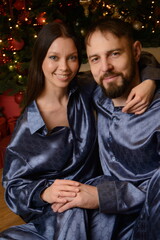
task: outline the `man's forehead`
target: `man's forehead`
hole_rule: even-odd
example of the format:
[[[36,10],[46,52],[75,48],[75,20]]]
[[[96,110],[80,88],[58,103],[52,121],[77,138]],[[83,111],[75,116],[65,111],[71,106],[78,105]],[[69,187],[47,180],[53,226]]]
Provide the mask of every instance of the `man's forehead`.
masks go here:
[[[100,42],[102,39],[102,38],[106,38],[104,39],[109,40],[110,38],[117,39],[121,39],[119,38],[114,34],[108,30],[101,32],[103,31],[97,30],[95,31],[89,35],[89,36],[87,40],[86,46],[90,46],[92,41],[93,44],[95,40],[96,42],[96,40]]]

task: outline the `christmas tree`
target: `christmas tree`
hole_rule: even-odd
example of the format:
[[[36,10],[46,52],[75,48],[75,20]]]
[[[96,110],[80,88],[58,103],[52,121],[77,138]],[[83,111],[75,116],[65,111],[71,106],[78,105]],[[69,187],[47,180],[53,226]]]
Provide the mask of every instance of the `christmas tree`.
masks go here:
[[[11,88],[13,94],[18,92],[25,91],[28,69],[32,53],[32,48],[38,33],[42,26],[48,22],[63,20],[69,22],[74,29],[82,43],[83,62],[86,62],[85,49],[83,43],[85,33],[91,22],[104,17],[109,16],[123,19],[125,21],[132,23],[144,47],[156,47],[160,46],[160,1],[158,0],[109,0],[29,0],[2,0],[0,4],[0,74],[0,94]]]

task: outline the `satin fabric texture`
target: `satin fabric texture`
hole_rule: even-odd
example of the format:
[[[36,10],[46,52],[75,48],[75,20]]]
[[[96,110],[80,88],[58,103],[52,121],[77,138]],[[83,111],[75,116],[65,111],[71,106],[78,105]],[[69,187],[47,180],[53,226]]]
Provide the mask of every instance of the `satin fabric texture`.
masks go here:
[[[41,239],[83,239],[88,239],[89,234],[87,224],[89,215],[86,210],[77,209],[69,210],[62,214],[54,213],[49,204],[43,201],[40,197],[42,191],[53,183],[55,179],[73,179],[84,183],[100,174],[100,164],[98,156],[97,137],[94,114],[91,99],[93,89],[95,85],[92,86],[84,83],[78,86],[74,83],[70,88],[69,94],[68,111],[68,116],[70,127],[58,126],[48,133],[35,101],[29,106],[18,120],[11,142],[7,148],[5,160],[5,164],[3,174],[3,185],[5,189],[5,198],[7,203],[11,210],[22,217],[27,224],[10,228],[0,234],[0,239]],[[106,219],[106,215],[102,214],[102,218]],[[100,217],[99,214],[93,213],[93,215]],[[108,225],[108,220],[103,223]]]
[[[98,114],[98,138],[100,157],[102,168],[106,179],[103,183],[98,185],[99,198],[100,204],[100,211],[107,214],[115,214],[117,217],[117,228],[113,234],[113,239],[122,240],[126,239],[143,240],[160,240],[160,119],[160,90],[157,91],[153,100],[146,112],[140,115],[122,113],[122,107],[114,107],[112,101],[105,96],[101,88],[99,86],[94,93],[94,99]]]

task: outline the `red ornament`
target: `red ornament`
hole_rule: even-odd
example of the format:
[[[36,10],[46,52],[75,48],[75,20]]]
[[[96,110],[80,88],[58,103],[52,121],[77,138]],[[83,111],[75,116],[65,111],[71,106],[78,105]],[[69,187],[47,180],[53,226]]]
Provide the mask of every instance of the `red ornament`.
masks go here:
[[[64,22],[60,19],[55,19],[54,22],[60,23]]]
[[[155,11],[156,16],[160,16],[160,7],[157,7],[156,6]]]
[[[24,68],[24,64],[19,62],[18,62],[15,67],[18,74],[23,75],[27,75],[28,71],[28,68],[27,70],[25,66]]]
[[[2,116],[0,116],[0,140],[2,140],[6,135],[7,137],[8,132],[7,129],[7,125],[6,118]]]
[[[0,4],[0,15],[6,16],[6,13],[2,4]]]
[[[23,0],[15,0],[17,1],[13,4],[14,8],[18,9],[16,10],[21,10],[25,9],[25,1]]]
[[[18,116],[14,116],[9,118],[8,119],[8,125],[10,134],[12,134],[16,124],[16,122],[18,118]]]
[[[21,104],[23,100],[24,96],[24,92],[20,91],[14,95],[15,102],[18,104]]]
[[[11,40],[10,41],[10,49],[14,51],[19,50],[21,50],[23,48],[24,44],[24,42],[22,38],[20,41],[13,39]]]
[[[46,23],[46,18],[43,16],[47,13],[45,12],[43,12],[39,14],[37,18],[37,23],[40,25],[42,25]]]

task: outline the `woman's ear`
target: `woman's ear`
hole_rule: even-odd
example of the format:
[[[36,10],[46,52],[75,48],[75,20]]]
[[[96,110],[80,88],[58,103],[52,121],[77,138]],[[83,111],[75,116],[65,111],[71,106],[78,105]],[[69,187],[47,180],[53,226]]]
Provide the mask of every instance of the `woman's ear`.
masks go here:
[[[141,53],[142,46],[140,42],[139,41],[135,41],[133,45],[133,49],[134,57],[137,63],[139,61]]]

